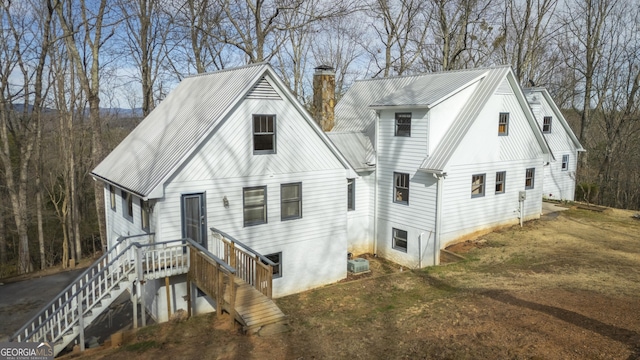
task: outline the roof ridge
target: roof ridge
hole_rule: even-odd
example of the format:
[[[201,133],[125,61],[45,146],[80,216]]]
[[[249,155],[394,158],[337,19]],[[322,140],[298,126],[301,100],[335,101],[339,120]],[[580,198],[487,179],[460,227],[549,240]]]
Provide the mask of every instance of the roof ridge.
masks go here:
[[[257,63],[252,63],[244,65],[228,68],[216,70],[214,71],[195,74],[189,75],[184,77],[186,78],[183,79],[193,78],[212,75],[214,74],[218,74],[226,72],[235,71],[248,68],[267,65],[270,65],[270,63],[266,61],[261,62]]]
[[[444,70],[433,72],[427,72],[418,74],[408,75],[392,76],[379,78],[359,79],[355,80],[355,82],[377,81],[381,80],[404,79],[402,78],[418,77],[432,75],[444,74],[460,72],[468,72],[482,70],[495,70],[505,68],[510,68],[510,65],[497,65],[495,66],[489,66],[473,68],[462,69],[448,70]]]

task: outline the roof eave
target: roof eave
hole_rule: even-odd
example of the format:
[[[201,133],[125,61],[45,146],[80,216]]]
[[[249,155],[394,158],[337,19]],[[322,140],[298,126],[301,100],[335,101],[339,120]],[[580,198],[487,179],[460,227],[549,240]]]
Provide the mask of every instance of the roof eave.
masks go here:
[[[432,107],[431,104],[416,104],[394,105],[377,105],[373,104],[375,105],[369,105],[368,107],[374,110],[382,110],[403,109],[429,109]]]

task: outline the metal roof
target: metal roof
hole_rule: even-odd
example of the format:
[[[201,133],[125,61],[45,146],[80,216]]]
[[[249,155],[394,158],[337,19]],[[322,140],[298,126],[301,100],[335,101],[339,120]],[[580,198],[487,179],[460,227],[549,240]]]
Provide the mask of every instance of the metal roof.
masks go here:
[[[263,63],[189,77],[184,79],[93,171],[93,175],[144,197],[165,180],[215,127],[231,108],[260,78],[267,69],[269,64]]]
[[[426,74],[418,77],[411,83],[388,95],[370,104],[371,107],[401,106],[420,106],[431,107],[435,105],[461,89],[469,85],[475,80],[486,73],[487,69],[477,69],[468,71],[456,71],[441,73]]]
[[[375,152],[370,139],[361,132],[332,132],[334,131],[326,133],[334,144],[340,151],[352,167],[357,171],[370,171],[375,169]]]
[[[543,87],[537,87],[535,88],[527,88],[523,89],[524,94],[525,94],[530,102],[534,100],[529,99],[530,95],[537,93],[541,93],[551,108],[555,115],[556,120],[560,122],[562,126],[573,143],[577,151],[582,152],[586,151],[581,144],[573,131],[558,107],[551,97],[551,96],[547,89]]]

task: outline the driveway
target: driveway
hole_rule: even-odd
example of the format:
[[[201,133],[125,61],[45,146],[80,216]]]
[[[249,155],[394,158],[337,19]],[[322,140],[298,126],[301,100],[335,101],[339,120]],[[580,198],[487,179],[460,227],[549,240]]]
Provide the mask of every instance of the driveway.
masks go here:
[[[36,278],[0,285],[0,341],[4,341],[21,327],[27,321],[37,313],[42,307],[46,305],[60,292],[86,269],[76,269],[42,277]]]

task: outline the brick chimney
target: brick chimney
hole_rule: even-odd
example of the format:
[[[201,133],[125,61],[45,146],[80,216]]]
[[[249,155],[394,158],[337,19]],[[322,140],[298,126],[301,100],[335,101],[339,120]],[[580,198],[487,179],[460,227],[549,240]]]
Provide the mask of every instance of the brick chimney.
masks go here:
[[[335,124],[334,108],[335,106],[335,71],[330,65],[321,65],[316,67],[313,79],[313,116],[315,120],[325,132],[331,131]]]

